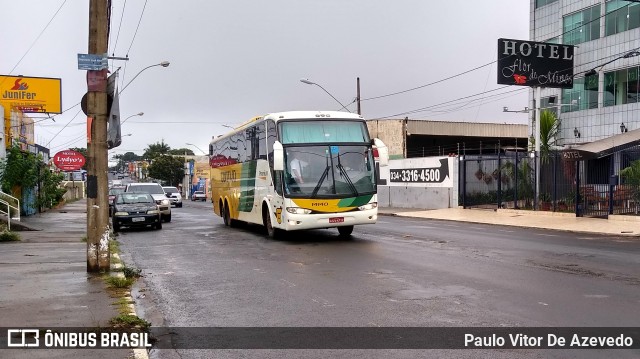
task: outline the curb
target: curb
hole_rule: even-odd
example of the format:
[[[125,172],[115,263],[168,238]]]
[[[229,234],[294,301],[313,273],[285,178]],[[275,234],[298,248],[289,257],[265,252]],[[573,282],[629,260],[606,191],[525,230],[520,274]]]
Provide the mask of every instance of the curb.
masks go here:
[[[397,213],[393,216],[400,216],[400,217],[425,219],[441,221],[464,223],[470,223],[490,225],[497,225],[501,226],[510,227],[532,229],[538,229],[564,232],[586,234],[596,234],[606,236],[619,236],[631,238],[640,238],[640,233],[636,234],[632,233],[610,233],[600,232],[584,231],[568,229],[558,228],[542,228],[534,226],[520,225],[515,224],[493,223],[484,222],[468,220],[455,219],[435,218],[414,216],[408,215],[404,215],[401,213]]]
[[[142,348],[132,348],[133,354],[134,359],[149,359],[149,356],[147,350]],[[111,256],[119,261],[119,263],[114,263],[111,265],[112,269],[119,270],[123,268],[123,264],[118,253],[112,253]],[[132,315],[137,316],[134,304],[128,304],[128,308],[129,310],[128,314]],[[123,271],[119,271],[115,272],[111,272],[112,276],[123,278],[125,277]],[[131,303],[136,303],[131,296],[130,290],[127,295],[124,297],[127,301]]]

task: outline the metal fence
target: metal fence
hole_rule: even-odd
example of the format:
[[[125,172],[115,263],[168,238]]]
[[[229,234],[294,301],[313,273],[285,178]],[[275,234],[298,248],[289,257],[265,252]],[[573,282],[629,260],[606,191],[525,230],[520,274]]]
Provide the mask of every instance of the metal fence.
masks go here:
[[[637,156],[629,153],[621,153],[617,156],[611,156],[595,160],[583,161],[569,161],[562,159],[562,152],[553,152],[540,160],[539,186],[536,186],[536,160],[524,152],[503,152],[499,150],[497,154],[460,156],[459,201],[464,208],[500,208],[531,209],[547,211],[575,213],[577,216],[606,217],[610,214],[638,214],[640,188],[627,184],[616,175],[615,168],[624,168]]]

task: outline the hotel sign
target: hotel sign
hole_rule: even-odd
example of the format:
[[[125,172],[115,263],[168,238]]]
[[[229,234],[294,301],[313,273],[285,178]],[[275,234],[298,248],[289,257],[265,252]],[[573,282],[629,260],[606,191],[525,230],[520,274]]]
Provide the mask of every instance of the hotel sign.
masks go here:
[[[52,113],[56,114],[61,113],[61,79],[57,78],[48,78],[17,76],[6,76],[0,75],[0,104],[5,107],[5,118],[12,109],[25,113]]]
[[[497,64],[498,84],[539,87],[562,88],[573,88],[574,46],[568,45],[508,39],[498,39],[498,59]]]

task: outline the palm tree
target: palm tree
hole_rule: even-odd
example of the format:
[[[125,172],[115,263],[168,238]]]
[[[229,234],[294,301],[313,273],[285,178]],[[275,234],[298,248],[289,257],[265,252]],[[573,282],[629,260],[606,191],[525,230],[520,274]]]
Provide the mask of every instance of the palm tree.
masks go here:
[[[558,140],[560,129],[560,119],[557,118],[554,112],[545,109],[541,111],[540,116],[540,158],[542,164],[547,164],[549,160],[551,151],[555,148]],[[535,146],[535,139],[531,137],[530,141],[532,146]]]
[[[161,142],[153,144],[148,145],[143,155],[143,158],[148,161],[151,161],[160,156],[169,154],[169,152],[171,149],[169,145],[165,143],[162,138]]]

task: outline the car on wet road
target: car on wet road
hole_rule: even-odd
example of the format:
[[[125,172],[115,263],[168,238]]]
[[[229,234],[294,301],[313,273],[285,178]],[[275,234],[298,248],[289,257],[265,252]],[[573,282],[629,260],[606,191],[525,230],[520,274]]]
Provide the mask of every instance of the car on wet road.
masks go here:
[[[113,231],[118,232],[124,227],[145,227],[150,226],[156,229],[161,229],[162,225],[161,214],[157,204],[153,197],[149,194],[143,193],[135,193],[126,192],[116,195],[114,202],[114,212],[112,217]]]

